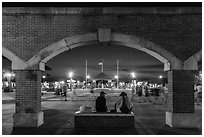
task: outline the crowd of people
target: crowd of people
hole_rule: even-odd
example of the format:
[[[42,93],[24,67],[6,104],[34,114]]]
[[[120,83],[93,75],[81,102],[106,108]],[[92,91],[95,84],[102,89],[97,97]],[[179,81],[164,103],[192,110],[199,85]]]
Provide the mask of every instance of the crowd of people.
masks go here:
[[[134,86],[132,86],[132,97],[131,99],[133,102],[136,97],[139,103],[148,102],[152,102],[154,104],[158,104],[160,101],[162,104],[166,104],[168,100],[168,91],[167,84],[161,84],[156,87],[152,88],[148,83],[142,83],[142,84]]]
[[[202,102],[202,87],[200,83],[196,84],[195,83],[194,92],[194,96],[196,105],[200,105]]]
[[[134,86],[132,86],[131,93],[130,101],[133,102],[137,101],[140,103],[149,102],[153,104],[167,104],[168,100],[168,90],[167,83],[158,85],[157,87],[153,87],[153,88],[147,83],[142,83],[142,84]],[[195,101],[196,105],[200,105],[202,102],[202,88],[201,84],[196,84],[194,88],[194,93]],[[61,95],[62,99],[64,96],[64,100],[67,101],[67,96],[68,88],[66,84],[64,84],[62,88]],[[124,103],[118,103],[123,101],[120,101],[126,99],[127,101],[127,94],[124,92],[123,91],[120,95],[120,100],[119,102],[116,102],[116,107]],[[77,95],[76,94],[76,88],[72,88],[72,93],[71,100],[72,100],[76,99]],[[95,93],[94,92],[94,88],[91,88],[90,91],[91,94]],[[105,95],[105,92],[100,94],[101,96]],[[125,101],[128,106],[129,108],[129,102]]]

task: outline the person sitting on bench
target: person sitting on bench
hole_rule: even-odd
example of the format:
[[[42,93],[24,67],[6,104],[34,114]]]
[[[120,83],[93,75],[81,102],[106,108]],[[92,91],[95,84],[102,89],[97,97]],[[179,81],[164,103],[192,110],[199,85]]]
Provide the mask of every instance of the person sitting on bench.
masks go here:
[[[120,107],[120,111],[123,113],[131,113],[132,107],[132,106],[126,93],[124,92],[122,92],[119,96],[121,97],[119,99],[115,104]]]
[[[106,100],[105,95],[106,94],[103,90],[102,92],[101,90],[100,95],[101,96],[97,97],[96,102],[96,106],[95,107],[97,112],[107,112]]]

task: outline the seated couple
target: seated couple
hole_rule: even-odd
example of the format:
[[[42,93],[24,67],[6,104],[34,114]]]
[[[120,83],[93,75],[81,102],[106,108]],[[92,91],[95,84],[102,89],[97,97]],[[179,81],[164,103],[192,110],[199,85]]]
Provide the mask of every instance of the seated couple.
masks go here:
[[[120,97],[116,103],[115,104],[115,110],[113,110],[111,111],[117,112],[116,109],[117,105],[118,106],[121,112],[124,113],[131,113],[132,107],[132,106],[126,93],[124,92],[123,92],[119,95]],[[103,91],[101,91],[100,94],[99,98],[98,96],[96,100],[96,105],[95,107],[97,112],[107,112],[108,108],[107,110],[106,101],[105,94],[107,94]]]

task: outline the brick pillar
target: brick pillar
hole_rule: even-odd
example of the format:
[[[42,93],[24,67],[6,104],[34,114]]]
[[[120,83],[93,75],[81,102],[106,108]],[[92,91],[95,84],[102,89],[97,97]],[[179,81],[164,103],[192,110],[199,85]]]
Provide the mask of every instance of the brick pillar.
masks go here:
[[[196,120],[193,115],[194,113],[194,71],[190,70],[173,70],[168,72],[168,93],[169,91],[168,98],[168,110],[166,113],[166,124],[172,127],[196,127],[197,125]]]
[[[14,127],[37,127],[43,124],[43,113],[41,110],[41,71],[39,70],[15,70],[16,80],[16,107],[15,105],[16,110],[14,116]]]
[[[186,70],[174,70],[168,72],[168,88],[169,96],[168,111],[175,113],[193,113],[194,111],[194,71]]]

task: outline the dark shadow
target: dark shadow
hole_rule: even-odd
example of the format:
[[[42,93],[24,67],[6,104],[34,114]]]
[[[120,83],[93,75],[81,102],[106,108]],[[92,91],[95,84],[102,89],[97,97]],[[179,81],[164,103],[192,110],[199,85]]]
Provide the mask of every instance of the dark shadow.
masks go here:
[[[173,128],[167,125],[164,125],[157,133],[157,135],[202,135],[202,131],[197,128]]]
[[[137,135],[139,134],[135,128],[75,128],[75,134],[78,135]]]
[[[16,102],[15,99],[11,99],[13,100],[2,100],[2,104],[12,104]]]
[[[43,110],[44,114],[44,124],[36,128],[31,128],[27,127],[27,128],[18,127],[14,127],[11,134],[14,135],[52,135],[59,131],[59,129],[64,128],[68,127],[66,126],[68,125],[71,131],[73,126],[70,126],[70,123],[74,123],[70,120],[73,119],[73,115],[59,111],[51,109],[47,109],[49,110]]]

